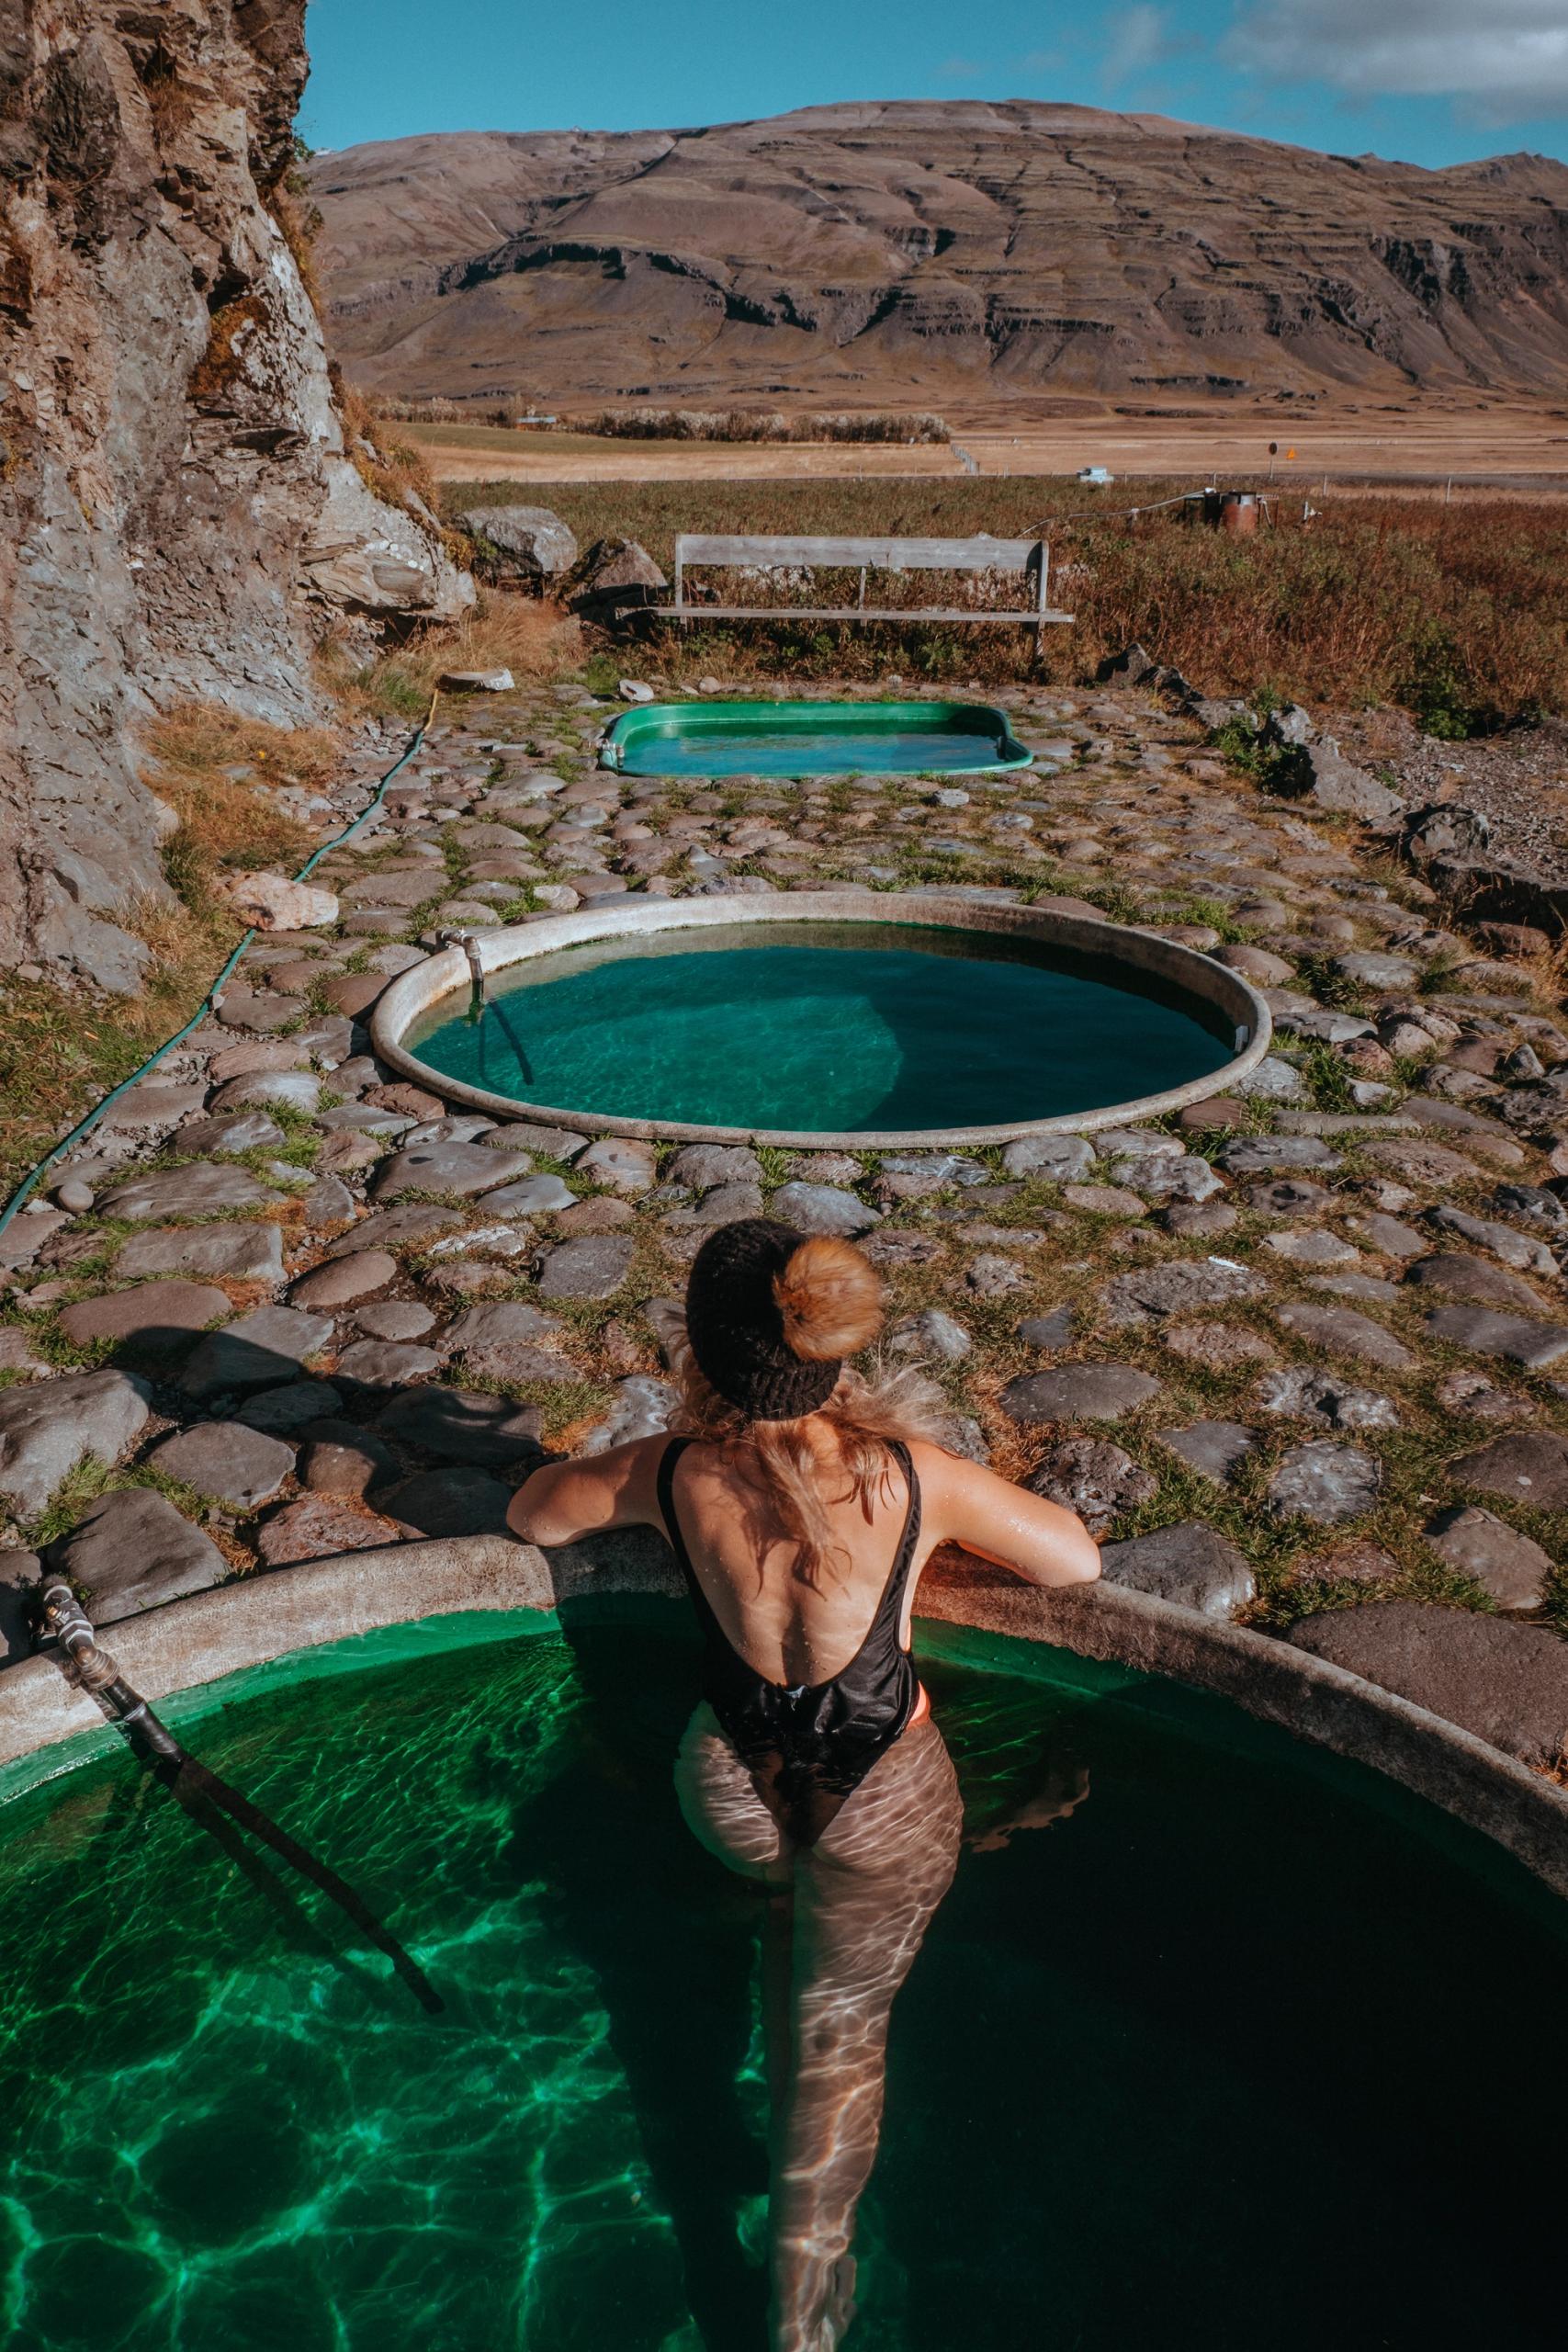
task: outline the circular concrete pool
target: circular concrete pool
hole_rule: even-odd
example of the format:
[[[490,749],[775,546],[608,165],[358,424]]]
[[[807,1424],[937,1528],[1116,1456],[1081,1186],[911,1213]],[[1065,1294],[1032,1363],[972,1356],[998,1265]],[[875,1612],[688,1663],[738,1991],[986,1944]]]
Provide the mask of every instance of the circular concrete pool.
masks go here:
[[[641,2352],[759,2343],[769,2182],[757,1896],[695,1845],[676,1809],[671,1766],[697,1681],[694,1628],[683,1608],[626,1597],[538,1616],[487,1614],[394,1628],[189,1691],[163,1709],[187,1746],[367,1897],[445,2003],[428,2016],[356,1929],[286,1872],[248,1871],[123,1749],[57,1751],[51,1779],[0,1806],[0,2338],[44,2352],[321,2352],[518,2345],[536,2352]],[[855,2223],[857,2344],[874,2352],[1071,2344],[1083,2352],[1243,2345],[1318,2352],[1329,2275],[1338,2338],[1404,2351],[1544,2341],[1556,2321],[1559,2154],[1568,2047],[1560,1994],[1568,1910],[1484,1841],[1364,1769],[1307,1748],[1214,1698],[1038,1645],[922,1624],[919,1664],[959,1780],[968,1839],[892,2009],[880,2151]],[[1309,2212],[1314,2235],[1281,2245],[1281,2220]]]
[[[451,949],[394,982],[376,1011],[377,1047],[399,1067],[457,1102],[623,1133],[860,1145],[998,1140],[1041,1131],[1108,1125],[1217,1091],[1254,1065],[1268,1045],[1268,1009],[1236,975],[1152,935],[1081,917],[915,898],[836,893],[651,903],[477,934],[486,981],[479,1002],[461,950]]]

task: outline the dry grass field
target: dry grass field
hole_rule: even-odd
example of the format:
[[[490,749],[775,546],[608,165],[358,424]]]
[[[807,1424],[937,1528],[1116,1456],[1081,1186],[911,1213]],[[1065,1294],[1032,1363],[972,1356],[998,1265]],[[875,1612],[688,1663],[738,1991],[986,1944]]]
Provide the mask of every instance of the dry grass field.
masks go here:
[[[1337,498],[1310,524],[1281,500],[1278,527],[1237,539],[1202,526],[1191,506],[1159,507],[1183,485],[1168,478],[1145,481],[1150,507],[1134,518],[1059,478],[774,481],[729,478],[704,481],[448,483],[449,513],[489,502],[544,503],[560,514],[583,545],[613,533],[636,537],[668,571],[677,531],[1023,537],[1043,532],[1053,548],[1053,600],[1077,615],[1076,626],[1048,630],[1045,657],[1051,676],[1083,679],[1102,657],[1136,639],[1209,694],[1269,695],[1341,708],[1395,703],[1413,710],[1430,731],[1455,739],[1568,708],[1568,508],[1556,500],[1475,496],[1450,506],[1427,495]],[[747,667],[763,674],[994,681],[1028,674],[1032,638],[1022,628],[840,627],[784,610],[799,594],[781,587],[779,621],[660,630],[660,662],[683,669]],[[927,603],[933,579],[883,579],[890,602]],[[747,601],[767,600],[759,582],[749,581]]]
[[[1280,496],[1359,483],[1511,488],[1535,492],[1568,491],[1568,408],[1498,401],[1456,411],[1420,401],[1282,416],[1279,406],[1239,410],[1228,404],[1139,416],[1080,402],[1085,413],[1047,418],[998,408],[948,413],[955,440],[950,445],[749,444],[621,440],[572,432],[518,430],[479,424],[400,424],[389,430],[420,447],[439,481],[519,482],[837,481],[908,476],[927,480],[964,478],[974,466],[982,476],[1071,477],[1084,465],[1104,465],[1121,480],[1145,483],[1151,477],[1266,482],[1271,467]]]

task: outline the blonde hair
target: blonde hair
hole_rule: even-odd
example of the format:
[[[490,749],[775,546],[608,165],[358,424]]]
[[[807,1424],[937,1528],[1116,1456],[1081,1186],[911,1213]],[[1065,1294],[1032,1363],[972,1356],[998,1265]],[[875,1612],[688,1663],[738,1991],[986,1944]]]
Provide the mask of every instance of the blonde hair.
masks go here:
[[[795,1544],[794,1575],[820,1591],[827,1577],[843,1578],[850,1564],[847,1549],[835,1539],[820,1489],[821,1465],[804,1425],[808,1417],[826,1423],[833,1433],[851,1496],[869,1524],[878,1496],[888,1488],[892,1442],[922,1439],[940,1443],[950,1415],[941,1391],[913,1366],[889,1373],[878,1364],[871,1379],[846,1364],[829,1399],[812,1415],[786,1420],[755,1420],[713,1388],[695,1363],[682,1327],[669,1343],[680,1398],[672,1431],[715,1446],[754,1490],[759,1533]],[[884,1321],[880,1284],[865,1256],[840,1238],[818,1237],[801,1242],[773,1283],[787,1347],[804,1361],[827,1362],[862,1350],[876,1337]]]

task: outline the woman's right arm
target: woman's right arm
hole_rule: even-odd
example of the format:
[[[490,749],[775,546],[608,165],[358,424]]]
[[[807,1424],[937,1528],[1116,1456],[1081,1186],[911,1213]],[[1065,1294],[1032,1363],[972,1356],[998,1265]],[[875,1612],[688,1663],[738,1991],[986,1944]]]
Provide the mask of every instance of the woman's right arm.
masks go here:
[[[935,1446],[920,1445],[914,1449],[922,1496],[922,1527],[940,1543],[949,1542],[1043,1587],[1062,1587],[1095,1580],[1100,1574],[1100,1551],[1077,1515],[1004,1479],[984,1466],[951,1455]]]

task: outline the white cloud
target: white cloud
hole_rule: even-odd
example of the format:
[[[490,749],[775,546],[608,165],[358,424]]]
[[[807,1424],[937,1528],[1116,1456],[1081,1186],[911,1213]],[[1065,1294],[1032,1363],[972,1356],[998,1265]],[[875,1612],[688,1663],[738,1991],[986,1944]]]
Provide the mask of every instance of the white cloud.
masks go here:
[[[1109,38],[1101,65],[1102,78],[1109,84],[1117,84],[1150,71],[1171,56],[1179,45],[1168,33],[1166,8],[1139,2],[1122,10],[1111,22]]]
[[[1244,11],[1223,46],[1231,63],[1278,81],[1309,80],[1330,83],[1350,96],[1449,96],[1495,120],[1551,114],[1568,102],[1568,0],[1493,0],[1479,8],[1475,0],[1257,0]]]

